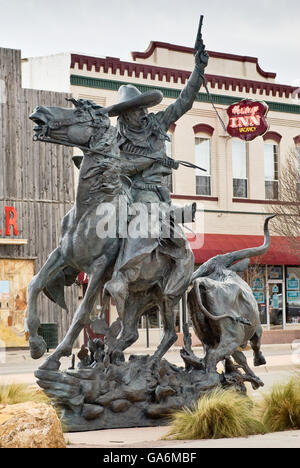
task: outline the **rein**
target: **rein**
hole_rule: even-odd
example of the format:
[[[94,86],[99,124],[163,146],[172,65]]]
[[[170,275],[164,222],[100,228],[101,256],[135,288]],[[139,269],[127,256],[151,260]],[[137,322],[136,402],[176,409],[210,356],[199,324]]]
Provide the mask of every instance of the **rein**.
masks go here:
[[[64,126],[70,126],[76,124],[80,124],[92,122],[89,126],[99,128],[101,120],[97,118],[95,118],[90,109],[85,109],[89,113],[90,119],[84,116],[80,117],[67,119],[61,119],[53,120],[45,125],[43,127],[44,131],[39,135],[33,135],[33,141],[39,141],[47,143],[52,143],[70,147],[75,147],[85,152],[92,152],[100,155],[109,157],[120,161],[120,157],[105,154],[102,152],[92,148],[86,146],[73,144],[66,141],[52,138],[46,136],[48,129],[53,130],[60,128]],[[172,163],[173,168],[177,169],[179,165],[189,168],[196,169],[207,172],[207,170],[188,161],[176,160],[167,157],[162,160],[158,160],[158,159],[149,155],[144,155],[143,153],[143,157],[152,160],[165,166],[167,162]],[[174,164],[178,166],[174,168]]]
[[[52,143],[70,147],[74,147],[78,148],[83,151],[93,152],[94,153],[111,158],[116,159],[120,161],[121,159],[122,158],[111,155],[108,155],[96,150],[89,147],[84,146],[70,143],[63,140],[60,140],[47,137],[39,137],[35,135],[33,138],[34,141],[39,141],[47,143]],[[187,161],[177,160],[171,160],[178,164],[189,168],[198,169],[207,172],[207,170],[200,167],[192,163]],[[155,158],[148,155],[143,155],[144,158],[150,159],[156,162],[161,162]]]
[[[67,142],[63,140],[53,139],[54,138],[44,137],[43,138],[35,136],[33,137],[34,141],[38,141],[48,143],[52,143],[65,146],[71,147],[78,148],[83,151],[86,151],[95,153],[103,156],[107,156],[107,157],[116,159],[120,161],[120,157],[114,156],[110,154],[108,155],[100,151],[84,146]]]

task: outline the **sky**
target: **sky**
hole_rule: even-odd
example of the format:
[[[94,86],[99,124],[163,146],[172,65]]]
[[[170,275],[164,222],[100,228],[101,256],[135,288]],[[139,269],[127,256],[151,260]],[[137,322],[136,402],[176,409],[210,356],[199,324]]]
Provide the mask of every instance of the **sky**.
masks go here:
[[[204,14],[203,36],[207,50],[259,57],[259,63],[263,70],[277,73],[277,83],[300,86],[300,64],[299,55],[300,33],[300,0],[250,0],[82,0],[0,0],[0,47],[22,49],[22,57],[40,56],[62,52],[78,52],[90,55],[118,57],[124,60],[131,60],[130,51],[145,51],[151,40],[160,41],[186,46],[193,47],[198,27],[200,14]]]

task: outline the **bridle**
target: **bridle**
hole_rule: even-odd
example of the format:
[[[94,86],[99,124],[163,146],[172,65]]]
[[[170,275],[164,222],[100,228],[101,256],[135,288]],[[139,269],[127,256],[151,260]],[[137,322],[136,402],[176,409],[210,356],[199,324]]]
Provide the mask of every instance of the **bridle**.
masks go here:
[[[99,151],[90,147],[71,143],[63,139],[48,137],[48,131],[50,130],[54,131],[64,127],[81,124],[85,124],[97,130],[102,126],[102,116],[106,113],[104,109],[88,100],[78,100],[65,98],[67,101],[71,101],[75,106],[77,111],[83,114],[82,116],[74,115],[73,113],[72,117],[65,119],[55,119],[48,122],[42,126],[42,131],[33,136],[33,140],[48,143],[52,143],[65,146],[78,148],[84,151],[91,151],[94,153],[104,155],[103,152]],[[118,157],[110,154],[109,157],[119,159]]]

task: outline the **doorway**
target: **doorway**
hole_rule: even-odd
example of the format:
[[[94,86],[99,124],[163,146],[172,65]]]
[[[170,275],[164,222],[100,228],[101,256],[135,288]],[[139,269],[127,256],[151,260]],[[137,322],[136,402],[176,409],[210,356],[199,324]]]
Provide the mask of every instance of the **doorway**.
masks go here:
[[[267,267],[267,306],[268,328],[272,330],[277,329],[286,329],[286,307],[285,294],[286,296],[285,280],[284,276],[285,276],[284,268],[281,266],[274,267]]]

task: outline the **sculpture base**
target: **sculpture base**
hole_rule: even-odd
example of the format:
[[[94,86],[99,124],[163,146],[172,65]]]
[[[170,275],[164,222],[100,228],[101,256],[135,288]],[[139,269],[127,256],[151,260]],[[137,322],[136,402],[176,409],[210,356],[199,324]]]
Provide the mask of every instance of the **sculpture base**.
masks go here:
[[[246,393],[245,380],[250,380],[232,365],[223,373],[205,373],[201,368],[201,360],[191,356],[185,359],[186,351],[182,350],[182,356],[186,362],[186,368],[178,367],[163,360],[156,366],[151,356],[131,356],[128,361],[116,365],[111,363],[106,368],[102,362],[95,363],[91,366],[80,369],[68,370],[62,372],[40,369],[35,372],[39,385],[61,411],[63,424],[69,432],[87,431],[100,429],[155,426],[168,424],[170,414],[185,407],[191,407],[201,396],[217,387],[227,388],[232,387],[242,392]],[[195,361],[196,368],[191,366],[191,359]]]

